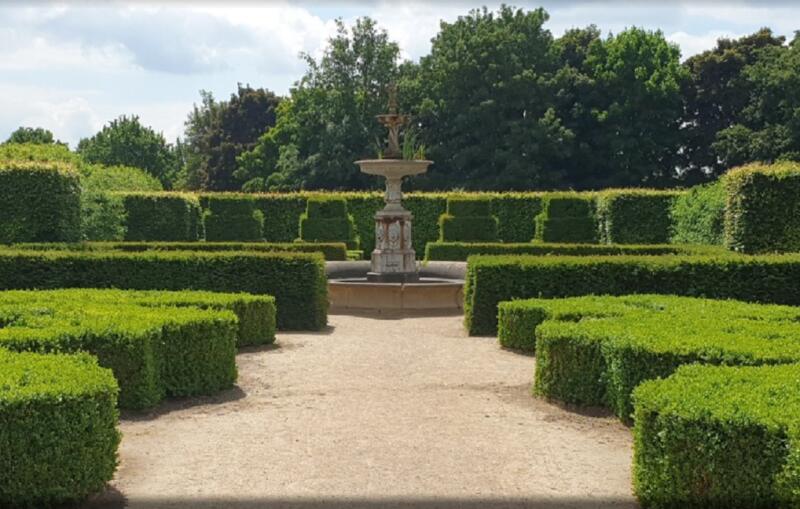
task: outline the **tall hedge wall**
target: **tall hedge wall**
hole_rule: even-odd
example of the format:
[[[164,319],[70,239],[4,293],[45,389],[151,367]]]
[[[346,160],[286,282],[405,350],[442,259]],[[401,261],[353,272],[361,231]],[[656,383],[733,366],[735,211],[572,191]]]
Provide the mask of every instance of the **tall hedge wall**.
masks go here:
[[[728,298],[757,302],[800,305],[800,294],[796,290],[796,282],[800,280],[800,255],[781,255],[743,256],[729,254],[723,255],[607,256],[582,257],[560,256],[474,256],[469,258],[465,288],[465,323],[471,335],[495,334],[497,330],[497,307],[499,302],[522,298],[542,297],[549,298],[601,294],[618,295],[642,293],[670,294],[724,299]]]
[[[724,226],[725,204],[726,198],[724,185],[722,181],[718,181],[708,184],[695,186],[677,196],[671,210],[671,221],[672,225],[671,242],[683,244],[695,244],[722,245],[724,240]]]
[[[439,242],[498,242],[498,219],[492,215],[492,198],[488,196],[455,196],[448,197],[447,204],[447,211],[439,217]]]
[[[254,199],[244,199],[223,194],[218,196],[209,196],[206,202],[208,206],[203,215],[205,238],[209,241],[260,241],[264,240],[264,214],[256,208]]]
[[[0,161],[0,243],[53,241],[58,242],[73,242],[80,239],[80,183],[78,175],[71,165],[56,162],[14,161]]]
[[[671,211],[674,201],[681,193],[673,191],[663,191],[639,189],[612,189],[597,193],[597,215],[600,243],[619,244],[661,244],[670,242],[671,226]]]
[[[534,239],[543,242],[570,243],[597,243],[598,236],[595,195],[591,193],[555,193],[546,195],[543,199],[541,211],[535,218],[536,231]]]
[[[725,225],[725,243],[732,250],[747,253],[782,252],[793,252],[800,251],[800,162],[785,162],[771,165],[754,164],[731,170],[724,177],[726,192]]]
[[[134,192],[130,193],[113,193],[122,197],[126,216],[126,241],[195,241],[200,238],[201,226],[200,205],[196,196],[185,193],[159,193]]]
[[[319,330],[327,323],[327,283],[322,255],[317,254],[291,253],[150,251],[144,252],[116,252],[18,251],[0,249],[0,289],[113,288],[151,290],[203,290],[223,292],[241,292],[272,295],[276,300],[278,329]]]

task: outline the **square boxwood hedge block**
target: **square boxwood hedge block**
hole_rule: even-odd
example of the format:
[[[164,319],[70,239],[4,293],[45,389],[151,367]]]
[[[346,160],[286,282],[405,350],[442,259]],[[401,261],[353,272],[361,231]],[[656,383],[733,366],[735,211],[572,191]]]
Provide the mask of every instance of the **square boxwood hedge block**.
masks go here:
[[[684,366],[668,379],[645,382],[634,391],[635,411],[633,474],[634,491],[643,506],[657,509],[695,507],[796,507],[800,501],[800,440],[797,425],[800,420],[800,366],[794,364],[785,366],[735,367]]]
[[[447,241],[476,242],[497,242],[497,219],[492,216],[475,217],[461,216],[456,217],[445,214],[440,217],[440,241]]]
[[[305,242],[326,242],[339,241],[346,242],[348,249],[354,250],[359,249],[359,242],[353,217],[347,213],[346,201],[340,198],[320,197],[314,197],[308,198],[307,211],[300,216],[299,229],[299,238]]]
[[[492,214],[498,218],[498,236],[502,241],[511,243],[528,242],[535,237],[535,225],[534,218],[541,212],[542,204],[542,196],[538,193],[504,193],[493,195],[492,206]]]
[[[122,197],[126,216],[125,224],[126,228],[125,241],[198,241],[201,222],[199,201],[194,195],[183,193],[155,193],[136,192],[132,193],[113,193]]]
[[[681,193],[673,191],[662,191],[639,189],[616,189],[599,192],[597,199],[597,217],[599,222],[600,242],[622,244],[661,244],[669,242],[671,231],[671,211],[674,201]]]
[[[447,214],[453,216],[468,216],[472,217],[477,216],[490,216],[492,213],[492,196],[453,196],[447,199]]]
[[[246,242],[263,241],[264,216],[262,212],[255,207],[255,200],[224,195],[216,196],[207,196],[206,203],[208,208],[203,215],[206,241],[221,242],[241,241]]]
[[[80,500],[102,489],[112,478],[117,465],[117,451],[120,435],[116,428],[118,419],[117,402],[117,384],[110,370],[99,368],[96,360],[87,354],[67,355],[44,355],[33,353],[13,353],[0,349],[0,494],[0,504],[4,507],[43,507]]]
[[[793,252],[800,251],[800,162],[785,162],[770,165],[754,164],[729,171],[723,178],[726,191],[725,226],[725,244],[732,250],[747,253],[782,252]]]
[[[596,214],[595,194],[589,193],[584,194],[572,193],[552,193],[544,196],[541,211],[534,219],[536,230],[534,240],[543,242],[570,243],[598,243],[598,232]]]
[[[73,242],[80,239],[80,189],[79,176],[69,164],[55,162],[15,161],[0,161],[0,243],[27,242]]]
[[[320,218],[324,219],[340,217],[346,217],[348,213],[347,200],[342,197],[321,195],[323,196],[313,196],[308,198],[306,214],[310,218]]]
[[[327,324],[327,284],[323,257],[317,253],[243,252],[218,252],[152,251],[142,252],[90,251],[69,252],[65,251],[17,251],[9,249],[0,251],[0,289],[113,288],[147,290],[183,290],[190,289],[232,293],[241,292],[273,296],[276,300],[278,330],[319,330]]]
[[[719,180],[713,183],[695,186],[678,196],[675,201],[670,212],[671,218],[671,243],[692,244],[722,245],[724,240],[725,190],[723,182]]]
[[[794,305],[800,305],[800,294],[795,290],[800,276],[800,255],[767,255],[746,257],[733,254],[720,255],[608,256],[576,257],[572,256],[473,256],[469,258],[464,293],[465,324],[471,335],[495,334],[497,330],[497,307],[499,302],[534,297],[554,298],[597,294],[620,295],[642,293],[655,293]]]

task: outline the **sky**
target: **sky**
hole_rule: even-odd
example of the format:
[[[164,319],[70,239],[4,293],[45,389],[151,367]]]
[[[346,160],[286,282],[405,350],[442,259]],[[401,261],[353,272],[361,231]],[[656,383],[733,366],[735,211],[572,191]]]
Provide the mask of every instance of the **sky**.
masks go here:
[[[371,1],[278,1],[240,3],[204,1],[146,3],[98,2],[0,2],[0,142],[19,126],[44,127],[73,148],[81,138],[91,136],[107,122],[123,114],[135,114],[171,141],[183,134],[185,120],[194,103],[200,102],[199,90],[210,90],[216,98],[227,99],[239,83],[267,88],[284,96],[306,69],[298,54],[305,52],[318,57],[335,29],[334,20],[341,17],[347,24],[361,16],[371,16],[399,43],[403,58],[417,60],[430,50],[430,39],[437,33],[440,21],[452,21],[476,7],[498,8],[499,2],[455,0],[441,2]],[[594,24],[605,33],[616,33],[630,26],[661,30],[669,40],[679,45],[684,58],[713,47],[719,37],[740,37],[765,26],[790,39],[800,25],[800,2],[785,0],[711,2],[707,1],[588,1],[572,0],[533,2],[506,0],[508,4],[527,9],[543,6],[551,17],[545,27],[557,37],[567,29]]]

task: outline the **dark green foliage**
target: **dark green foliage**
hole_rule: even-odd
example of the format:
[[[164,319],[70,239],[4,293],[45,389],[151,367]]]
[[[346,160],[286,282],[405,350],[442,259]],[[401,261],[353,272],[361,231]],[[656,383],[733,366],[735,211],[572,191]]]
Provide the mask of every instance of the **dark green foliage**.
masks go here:
[[[770,165],[755,164],[732,170],[724,178],[726,193],[725,224],[725,242],[729,249],[746,253],[781,252],[793,252],[800,251],[800,163],[786,162]]]
[[[20,144],[24,143],[37,144],[49,144],[62,143],[55,140],[52,132],[46,129],[40,127],[34,128],[21,126],[11,133],[6,143]]]
[[[788,366],[737,367],[684,366],[666,380],[644,382],[634,392],[635,412],[633,474],[634,490],[643,506],[658,509],[694,507],[795,507],[798,502],[800,455],[797,426],[800,415],[800,369],[796,363]]]
[[[514,254],[576,256],[621,255],[653,255],[703,253],[721,252],[721,248],[697,246],[685,246],[664,244],[658,245],[607,245],[585,244],[531,243],[501,243],[436,242],[426,244],[425,260],[432,261],[466,261],[470,255],[509,255]]]
[[[599,225],[599,240],[603,243],[630,244],[658,244],[670,242],[671,222],[670,212],[676,198],[680,196],[680,192],[637,189],[607,190],[597,194],[597,217]]]
[[[596,207],[593,194],[562,193],[545,195],[543,199],[541,212],[535,217],[536,230],[534,239],[541,242],[572,243],[596,243],[598,239],[598,231],[596,215]]]
[[[206,241],[263,241],[263,234],[264,218],[263,213],[255,208],[255,200],[222,195],[218,196],[209,196],[207,203],[208,208],[203,215]]]
[[[502,302],[499,308],[499,340],[502,345],[537,353],[534,392],[545,397],[575,404],[608,406],[621,419],[629,421],[633,408],[630,394],[642,381],[669,376],[679,365],[695,363],[743,365],[794,363],[800,360],[800,337],[796,325],[800,312],[795,307],[752,304],[734,301],[716,301],[683,297],[646,295],[617,297],[582,297],[567,299],[536,299]]]
[[[439,237],[439,226],[438,219],[446,210],[447,193],[427,193],[425,194],[413,194],[404,196],[403,206],[413,213],[412,234],[412,242],[418,258],[422,258],[426,243],[436,241]],[[374,246],[374,219],[373,224],[370,228]]]
[[[503,193],[494,195],[492,203],[492,214],[498,218],[498,237],[505,242],[527,242],[534,238],[535,232],[534,218],[541,212],[542,202],[541,195],[534,193]]]
[[[70,165],[54,161],[48,162],[0,160],[0,243],[25,242],[73,242],[80,239],[80,188],[78,175]]]
[[[275,296],[277,309],[277,328],[282,329],[320,330],[327,322],[327,283],[322,255],[312,253],[205,252],[161,251],[133,252],[16,251],[0,249],[0,289],[113,288],[148,290],[203,290],[223,292],[242,292]]]
[[[796,282],[800,276],[800,255],[762,256],[747,257],[733,254],[720,255],[610,256],[576,257],[562,256],[473,256],[469,258],[465,288],[465,323],[471,335],[495,334],[497,329],[497,306],[499,302],[522,298],[540,297],[549,298],[597,294],[620,295],[640,293],[655,293],[725,299],[729,298],[755,302],[800,305],[800,295],[796,290]]]
[[[87,354],[73,355],[43,355],[32,353],[12,353],[0,348],[0,466],[0,505],[39,507],[66,502],[78,501],[102,489],[111,480],[117,465],[117,449],[120,439],[116,426],[118,419],[117,404],[117,383],[109,370],[98,367],[96,360]]]
[[[346,197],[347,203],[347,209],[354,219],[355,227],[359,237],[361,249],[369,256],[375,247],[375,213],[384,207],[385,203],[382,194],[375,192],[366,192],[364,193],[342,193],[342,196]],[[417,215],[414,213],[412,236],[415,242],[418,234],[418,228]],[[409,208],[409,201],[407,195],[404,200],[404,207]],[[414,204],[419,206],[419,200]],[[427,203],[420,205],[424,208]],[[435,233],[438,235],[438,228]]]
[[[475,197],[461,196],[450,196],[447,201],[447,212],[439,217],[439,241],[462,242],[498,242],[498,219],[490,214],[492,202],[490,196],[479,196]]]
[[[120,165],[141,168],[160,180],[162,184],[169,185],[174,178],[177,171],[178,162],[175,154],[165,140],[163,134],[157,133],[152,129],[141,125],[137,116],[128,117],[123,115],[104,126],[101,131],[90,138],[81,139],[76,150],[86,162],[112,166]]]
[[[199,239],[200,216],[200,207],[197,199],[194,195],[179,193],[136,193],[119,193],[123,200],[126,216],[126,241],[195,241]]]
[[[345,243],[305,243],[301,242],[281,243],[220,242],[83,242],[70,244],[56,243],[40,243],[14,244],[11,249],[40,251],[47,250],[96,251],[125,251],[132,252],[155,251],[204,251],[208,252],[223,251],[285,252],[322,253],[326,261],[343,261],[348,257]]]
[[[313,196],[308,198],[306,212],[300,216],[299,229],[299,238],[305,242],[346,242],[348,249],[357,250],[360,246],[353,217],[347,213],[347,205],[345,199],[336,197]]]
[[[725,199],[725,189],[722,181],[717,181],[709,184],[695,186],[676,198],[671,211],[672,233],[671,243],[679,243],[719,245],[723,244],[724,231]]]
[[[305,211],[307,200],[305,196],[297,194],[274,194],[270,195],[259,195],[256,199],[256,206],[264,215],[264,239],[269,242],[290,242],[296,239],[299,217]]]

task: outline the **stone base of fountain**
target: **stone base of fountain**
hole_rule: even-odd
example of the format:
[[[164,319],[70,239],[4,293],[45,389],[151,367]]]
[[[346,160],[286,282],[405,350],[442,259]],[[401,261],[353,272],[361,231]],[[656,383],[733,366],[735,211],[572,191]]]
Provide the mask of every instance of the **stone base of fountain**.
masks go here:
[[[376,246],[371,255],[371,270],[367,274],[367,280],[371,282],[404,283],[419,281],[419,274],[416,267],[415,252],[412,246],[412,225],[413,215],[409,211],[399,208],[390,210],[385,209],[377,212],[375,216],[375,231]]]

